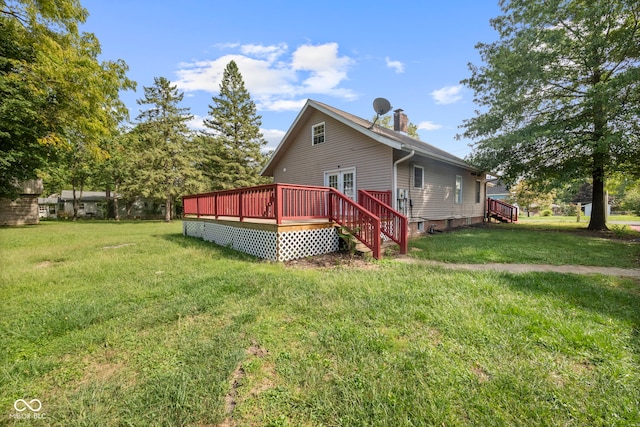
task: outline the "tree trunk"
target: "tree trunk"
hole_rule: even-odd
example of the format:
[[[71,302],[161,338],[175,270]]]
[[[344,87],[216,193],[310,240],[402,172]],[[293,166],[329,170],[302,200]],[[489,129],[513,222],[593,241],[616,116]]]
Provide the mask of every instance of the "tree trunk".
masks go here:
[[[171,209],[172,201],[171,196],[167,196],[165,202],[165,222],[170,222],[171,220]]]
[[[115,221],[119,221],[120,220],[119,213],[119,206],[117,194],[118,193],[114,194],[113,204],[114,208],[114,219]]]
[[[603,156],[600,154],[594,154],[593,187],[592,210],[590,220],[588,227],[589,230],[601,231],[608,230],[606,223],[606,211],[605,184],[603,160]]]
[[[76,196],[76,188],[74,184],[72,189],[73,201],[73,212],[72,221],[77,221],[78,217],[79,205],[79,201],[77,197]]]

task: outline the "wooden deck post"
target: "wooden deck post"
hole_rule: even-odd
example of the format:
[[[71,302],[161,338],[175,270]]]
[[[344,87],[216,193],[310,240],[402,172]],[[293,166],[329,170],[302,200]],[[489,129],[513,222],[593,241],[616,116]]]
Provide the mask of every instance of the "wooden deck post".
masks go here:
[[[279,184],[275,184],[275,190],[274,194],[275,200],[275,208],[276,224],[282,224],[283,208],[284,199],[283,194],[283,187]]]

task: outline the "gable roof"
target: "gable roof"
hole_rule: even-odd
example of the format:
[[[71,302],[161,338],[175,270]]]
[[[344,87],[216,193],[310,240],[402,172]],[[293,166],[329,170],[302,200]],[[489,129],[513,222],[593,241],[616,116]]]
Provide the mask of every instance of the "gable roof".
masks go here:
[[[295,130],[299,122],[311,114],[310,108],[317,110],[372,139],[391,148],[408,152],[414,151],[419,155],[438,160],[470,170],[480,172],[477,168],[472,167],[466,161],[432,145],[387,128],[372,123],[372,122],[323,103],[309,99],[298,115],[269,160],[261,172],[262,175],[272,175],[274,166],[292,142],[289,137]]]

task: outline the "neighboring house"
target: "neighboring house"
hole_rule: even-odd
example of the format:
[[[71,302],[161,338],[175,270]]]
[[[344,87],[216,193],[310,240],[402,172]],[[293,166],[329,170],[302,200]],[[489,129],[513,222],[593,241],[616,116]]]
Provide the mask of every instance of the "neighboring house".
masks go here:
[[[42,180],[35,179],[22,182],[19,186],[20,192],[19,197],[13,200],[7,199],[0,199],[0,225],[30,225],[39,223],[38,208],[38,195],[42,194],[43,188]]]
[[[58,195],[55,194],[45,198],[38,198],[38,210],[39,218],[55,219],[58,217],[58,213],[64,211],[64,203],[61,203]]]
[[[73,190],[62,190],[61,195],[53,195],[46,198],[38,198],[39,218],[67,218],[73,216]],[[105,191],[76,191],[76,196],[79,202],[78,217],[96,218],[100,219],[105,218],[108,201],[108,199]],[[147,200],[137,200],[128,207],[123,200],[120,200],[119,207],[119,213],[121,218],[151,219],[164,217],[164,205],[155,204],[151,201]],[[110,199],[113,199],[113,192]]]
[[[511,194],[507,187],[502,184],[497,178],[493,180],[488,180],[486,189],[487,197],[498,200],[504,200],[510,196]]]
[[[483,222],[485,215],[485,174],[459,158],[429,144],[409,137],[406,133],[407,117],[401,109],[394,112],[394,130],[372,125],[369,121],[316,101],[308,100],[261,173],[265,176],[273,176],[275,183],[283,183],[334,187],[357,202],[357,189],[391,191],[392,207],[409,217],[411,235],[433,228],[442,229]]]
[[[590,218],[592,211],[593,203],[587,203],[582,206],[583,211],[585,216],[589,216]],[[607,207],[607,215],[611,215],[611,204],[608,204]]]

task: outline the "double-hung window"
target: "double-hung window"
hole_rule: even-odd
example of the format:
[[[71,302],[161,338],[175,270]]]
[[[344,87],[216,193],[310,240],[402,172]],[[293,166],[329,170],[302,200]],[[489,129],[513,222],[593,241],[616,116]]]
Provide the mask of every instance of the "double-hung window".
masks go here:
[[[413,187],[416,189],[422,189],[424,186],[424,168],[421,166],[414,165],[413,168]]]
[[[456,175],[455,188],[455,203],[458,204],[462,204],[463,197],[462,192],[462,176],[458,175]]]
[[[312,128],[312,145],[315,145],[320,144],[325,142],[325,124],[324,122],[316,124]]]

